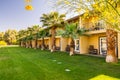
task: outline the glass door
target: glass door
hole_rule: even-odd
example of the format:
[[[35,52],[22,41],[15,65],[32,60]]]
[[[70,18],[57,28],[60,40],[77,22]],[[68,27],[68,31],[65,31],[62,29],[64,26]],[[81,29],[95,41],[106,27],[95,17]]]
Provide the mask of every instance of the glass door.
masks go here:
[[[80,39],[75,39],[75,51],[78,52],[80,51],[79,45],[80,47],[79,40]]]
[[[106,55],[107,51],[107,46],[106,37],[100,37],[99,40],[100,48],[99,46],[100,50],[99,48],[100,51],[101,56],[102,55]]]

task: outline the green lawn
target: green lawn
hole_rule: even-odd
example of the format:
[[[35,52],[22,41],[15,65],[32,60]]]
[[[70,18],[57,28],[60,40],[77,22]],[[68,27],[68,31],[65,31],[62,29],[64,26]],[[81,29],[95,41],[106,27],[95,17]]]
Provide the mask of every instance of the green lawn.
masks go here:
[[[69,54],[64,52],[57,52],[51,53],[48,51],[44,51],[32,49],[17,47],[7,47],[3,48],[0,48],[0,80],[98,80],[97,78],[99,78],[99,80],[103,80],[102,78],[109,77],[112,79],[103,79],[106,80],[119,80],[120,78],[120,62],[117,64],[113,64],[105,63],[105,59],[104,58],[89,56],[81,55],[69,56]]]

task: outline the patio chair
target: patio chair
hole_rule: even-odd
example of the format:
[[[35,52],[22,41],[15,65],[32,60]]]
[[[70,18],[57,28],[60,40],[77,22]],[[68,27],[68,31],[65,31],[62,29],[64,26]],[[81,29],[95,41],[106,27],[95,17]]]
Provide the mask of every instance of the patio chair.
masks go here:
[[[58,45],[57,47],[56,45],[55,50],[60,51],[60,47]]]
[[[67,51],[65,52],[70,52],[70,45],[67,45],[65,50]]]
[[[89,47],[89,54],[97,54],[98,52],[98,50],[93,47],[95,46],[91,45]]]

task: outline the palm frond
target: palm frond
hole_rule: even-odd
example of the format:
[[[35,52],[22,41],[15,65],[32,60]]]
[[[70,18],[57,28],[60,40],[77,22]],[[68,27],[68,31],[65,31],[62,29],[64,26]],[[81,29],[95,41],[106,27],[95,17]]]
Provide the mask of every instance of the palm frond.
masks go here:
[[[63,27],[61,26],[64,21],[65,15],[66,14],[60,14],[57,12],[51,12],[48,14],[43,14],[42,17],[39,18],[42,20],[40,20],[43,24],[43,26],[52,27]]]

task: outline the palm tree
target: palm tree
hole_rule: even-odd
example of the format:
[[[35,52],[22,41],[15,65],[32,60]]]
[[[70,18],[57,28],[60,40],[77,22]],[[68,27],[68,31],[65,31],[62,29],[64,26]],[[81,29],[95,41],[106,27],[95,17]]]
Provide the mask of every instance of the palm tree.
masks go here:
[[[64,37],[70,38],[71,39],[70,46],[70,56],[74,54],[74,52],[75,44],[74,39],[78,38],[79,36],[83,36],[87,35],[83,33],[85,33],[85,29],[81,28],[82,29],[78,28],[78,27],[76,23],[68,23],[70,24],[67,23],[64,30],[60,30],[56,31],[59,32],[56,34],[61,35]]]
[[[22,45],[23,47],[22,41],[23,43],[23,38],[25,35],[26,31],[24,30],[20,30],[18,33],[18,39],[21,47]]]
[[[39,25],[35,25],[31,27],[26,28],[28,29],[27,30],[30,40],[29,38],[31,47],[32,47],[32,42],[31,42],[34,38],[35,40],[35,50],[37,47],[37,37],[36,33],[39,32],[40,28]]]
[[[106,62],[118,62],[118,60],[115,53],[117,52],[115,51],[117,44],[116,46],[117,33],[116,31],[109,29],[108,28],[106,32],[107,38],[107,51]]]
[[[33,34],[32,36],[33,32],[33,29],[30,27],[28,27],[27,30],[28,36],[29,34],[29,39],[28,39],[30,42],[30,46],[28,47],[32,48],[32,41],[31,41],[33,38]]]
[[[44,50],[45,48],[44,38],[48,36],[49,36],[49,28],[44,29],[40,30],[38,34],[41,39],[42,37],[42,42],[41,49]]]
[[[40,29],[39,25],[34,25],[32,28],[33,32],[32,30],[32,34],[34,34],[35,40],[35,45],[36,47],[34,48],[37,48],[37,41],[38,37],[37,34],[40,30]]]
[[[12,44],[16,42],[17,31],[15,30],[7,30],[4,35],[4,37],[5,41],[9,44]]]
[[[52,40],[51,51],[52,53],[55,49],[55,42],[56,28],[59,27],[65,27],[63,26],[65,15],[66,14],[60,14],[57,12],[52,12],[48,14],[43,14],[42,17],[40,17],[42,24],[43,22],[43,27],[47,27],[46,26],[50,28],[51,28],[51,34]]]
[[[25,47],[30,47],[31,49],[32,45],[32,44],[31,40],[35,39],[36,43],[35,46],[36,44],[36,49],[37,47],[37,37],[36,33],[39,32],[40,28],[39,25],[35,25],[31,27],[26,28],[28,29],[26,30],[20,30],[18,36],[19,36],[20,41],[21,40],[25,42],[23,43],[26,43]],[[20,38],[22,38],[24,39],[20,39]],[[28,42],[29,40],[30,42],[31,43]]]
[[[30,36],[26,36],[26,41],[27,43],[29,48],[32,48],[32,44],[31,40],[35,39],[34,38],[33,35],[28,35]]]
[[[4,32],[0,32],[0,41],[2,41],[4,36]]]

